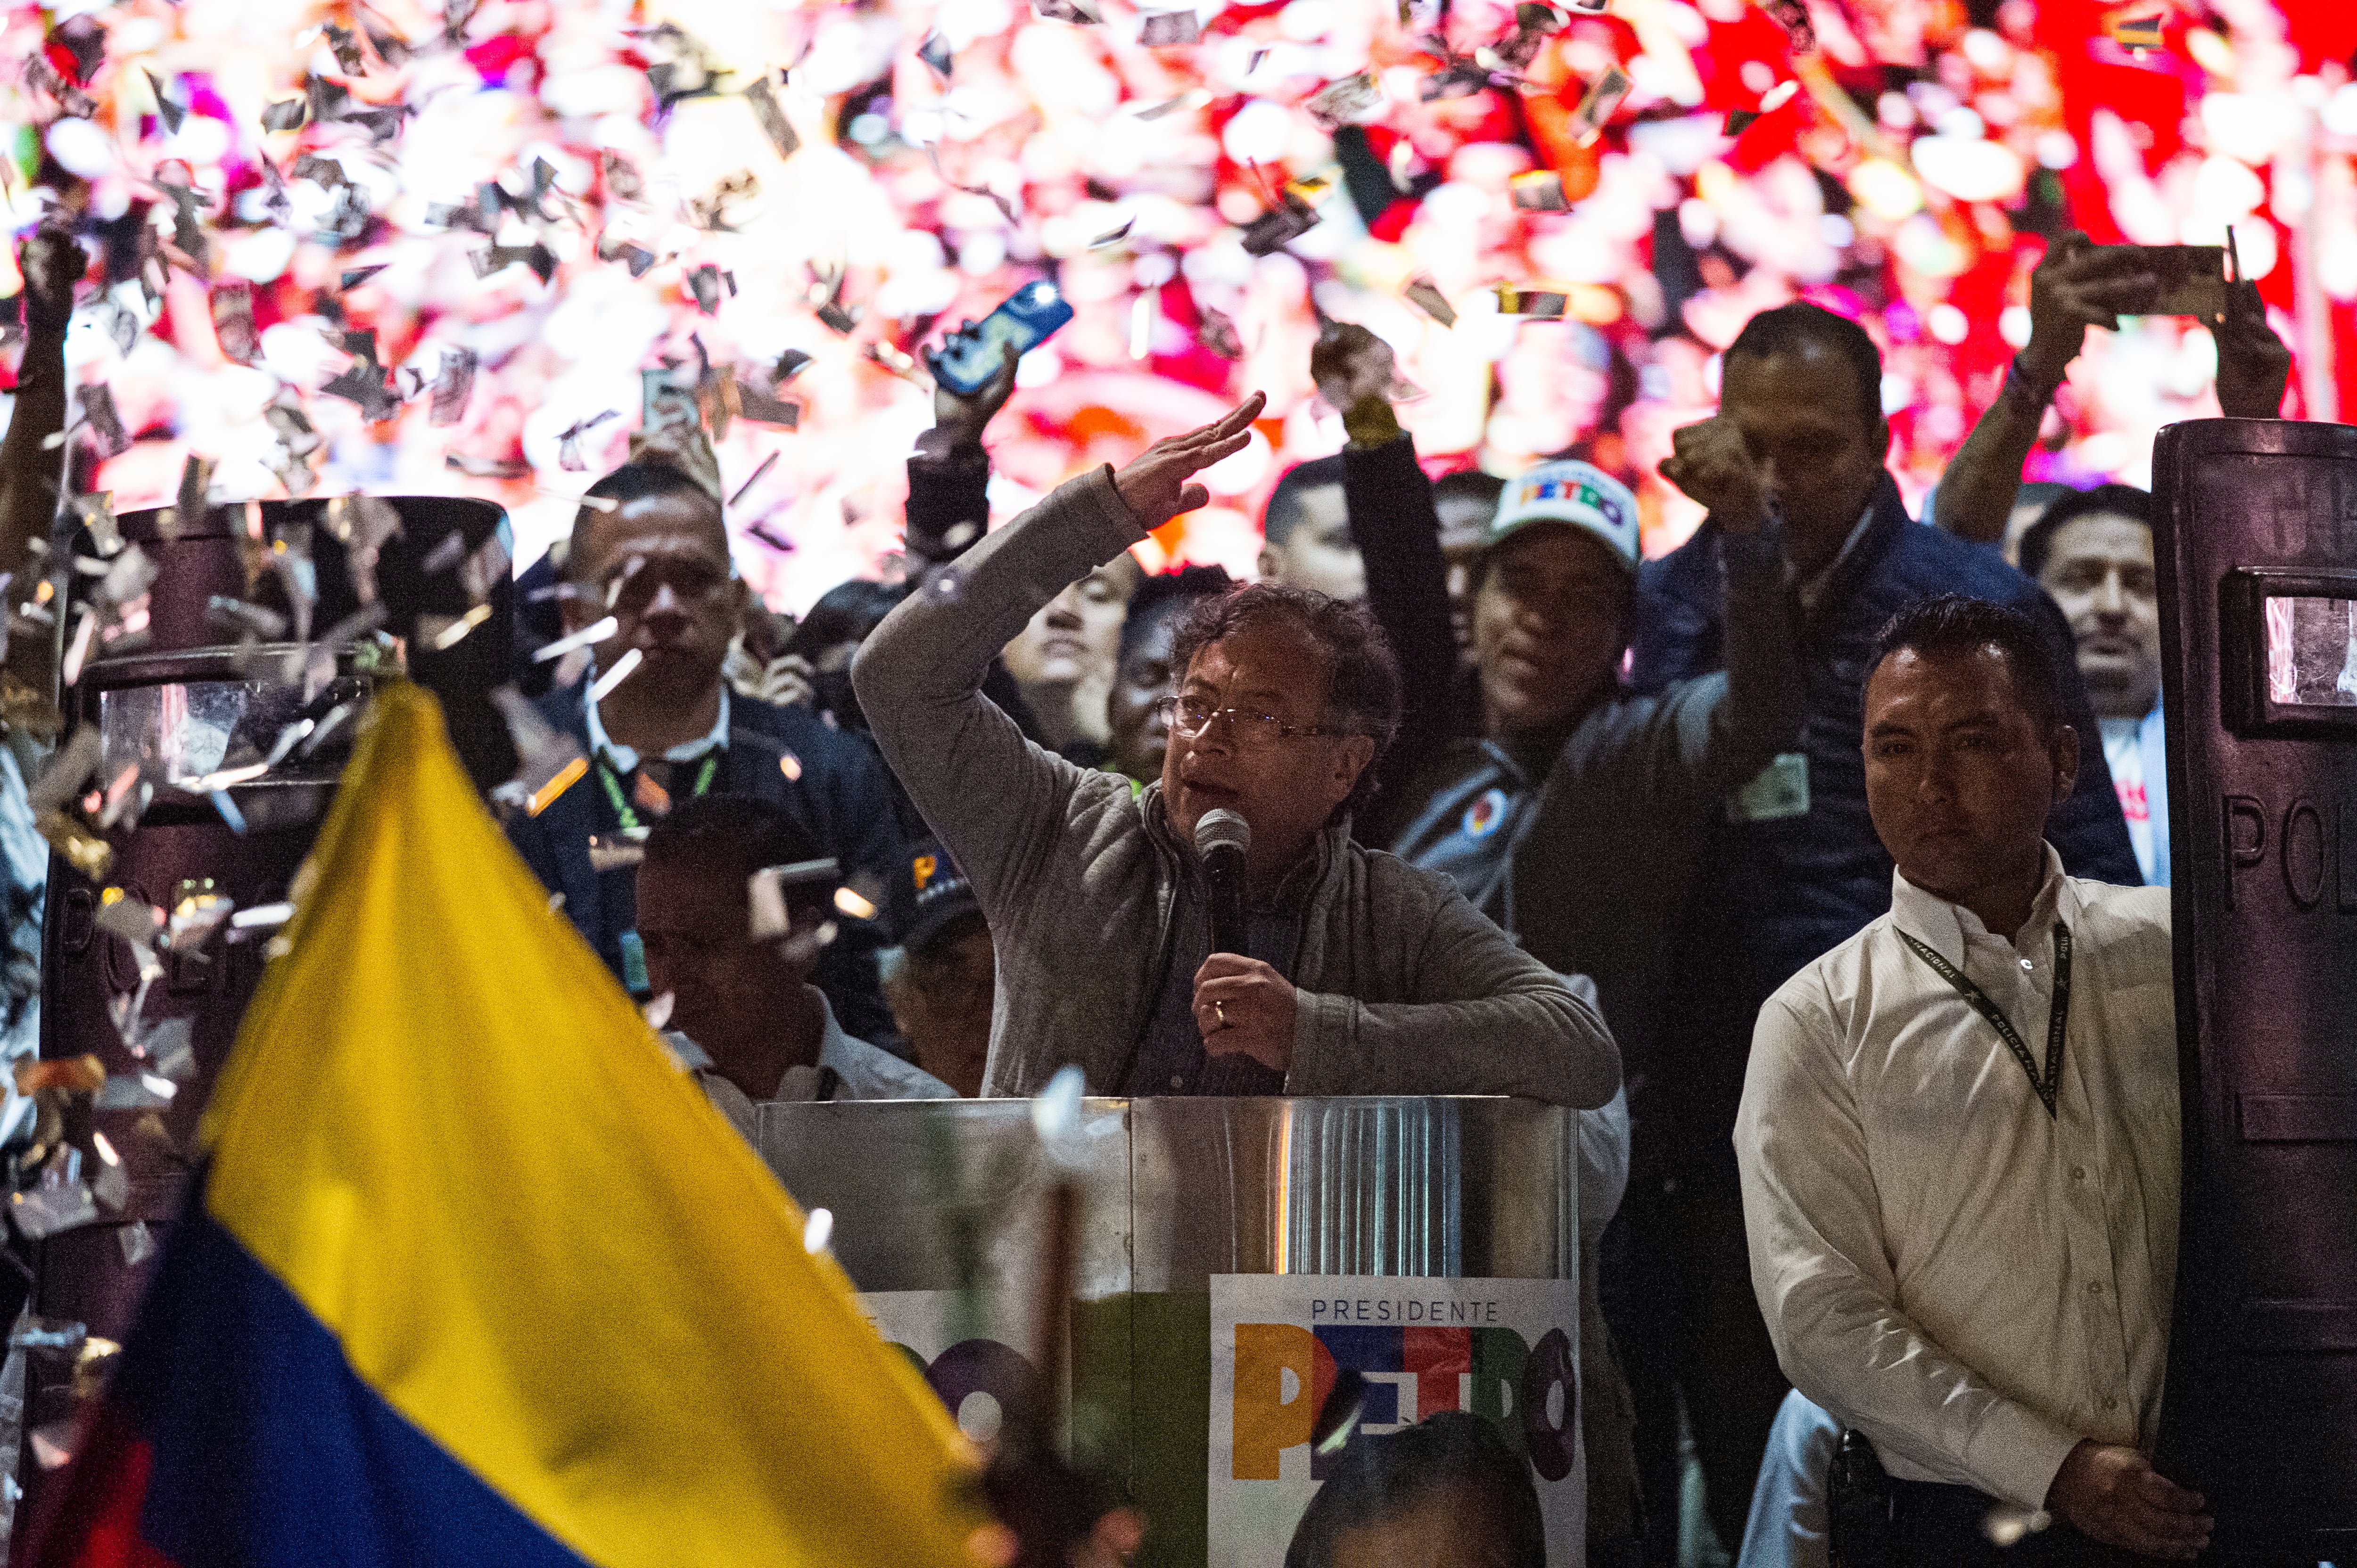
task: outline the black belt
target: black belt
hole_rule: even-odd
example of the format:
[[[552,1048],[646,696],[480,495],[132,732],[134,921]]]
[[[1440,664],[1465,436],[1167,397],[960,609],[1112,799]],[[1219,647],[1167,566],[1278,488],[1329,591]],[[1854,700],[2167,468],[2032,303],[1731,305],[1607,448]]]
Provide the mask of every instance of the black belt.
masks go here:
[[[1846,1428],[1828,1477],[1828,1546],[1832,1568],[2113,1568],[2134,1562],[2131,1554],[2096,1543],[2060,1519],[2008,1546],[2000,1546],[1988,1533],[1992,1513],[2011,1507],[1970,1487],[1902,1479],[1889,1476],[1864,1434]]]

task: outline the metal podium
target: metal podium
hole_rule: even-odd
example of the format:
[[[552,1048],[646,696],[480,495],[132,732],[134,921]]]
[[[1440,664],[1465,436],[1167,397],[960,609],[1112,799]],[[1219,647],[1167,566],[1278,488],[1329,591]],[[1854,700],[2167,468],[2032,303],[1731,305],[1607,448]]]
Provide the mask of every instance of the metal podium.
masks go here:
[[[1307,1442],[1314,1401],[1343,1364],[1386,1387],[1365,1420],[1375,1430],[1458,1407],[1498,1419],[1530,1464],[1548,1521],[1551,1562],[1581,1562],[1585,1472],[1577,1444],[1577,1112],[1507,1098],[1311,1100],[1085,1100],[1075,1129],[1051,1148],[1035,1132],[1028,1101],[762,1105],[760,1152],[801,1205],[832,1211],[832,1247],[885,1337],[907,1350],[968,1430],[988,1433],[994,1380],[1028,1362],[1046,1191],[1059,1175],[1078,1182],[1084,1202],[1070,1359],[1070,1434],[1076,1456],[1120,1478],[1150,1523],[1141,1563],[1280,1564],[1291,1522],[1325,1464]]]
[[[2357,427],[2273,421],[2212,420],[2165,429],[2155,445],[2156,549],[2161,594],[2184,1167],[2176,1308],[2158,1467],[2204,1494],[2216,1517],[2215,1555],[2344,1563],[2357,1553]]]

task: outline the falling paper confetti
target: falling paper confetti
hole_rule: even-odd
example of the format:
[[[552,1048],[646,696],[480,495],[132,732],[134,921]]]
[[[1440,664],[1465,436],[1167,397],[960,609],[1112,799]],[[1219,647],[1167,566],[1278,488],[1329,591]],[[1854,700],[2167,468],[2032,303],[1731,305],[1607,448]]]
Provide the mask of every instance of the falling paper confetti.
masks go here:
[[[1566,199],[1560,175],[1554,169],[1530,171],[1512,177],[1511,182],[1512,203],[1518,209],[1540,211],[1568,211],[1569,204]]]
[[[1419,274],[1410,280],[1403,290],[1404,295],[1445,328],[1453,327],[1457,319],[1457,314],[1445,295],[1427,275]]]
[[[1329,131],[1347,124],[1356,124],[1372,115],[1383,105],[1382,87],[1372,72],[1362,72],[1328,83],[1307,101],[1304,107],[1316,123]]]
[[[800,149],[800,139],[789,120],[767,76],[756,81],[748,91],[746,96],[764,131],[780,157],[791,157]],[[946,75],[946,65],[938,68]]]
[[[1196,12],[1191,9],[1147,13],[1143,16],[1139,42],[1148,48],[1169,48],[1194,45],[1200,38],[1200,28]]]

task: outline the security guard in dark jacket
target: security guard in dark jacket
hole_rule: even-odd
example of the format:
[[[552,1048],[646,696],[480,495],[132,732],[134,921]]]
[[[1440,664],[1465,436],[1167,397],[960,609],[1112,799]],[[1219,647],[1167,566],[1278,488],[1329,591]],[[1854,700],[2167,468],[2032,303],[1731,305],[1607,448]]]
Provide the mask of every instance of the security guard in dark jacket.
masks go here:
[[[511,822],[510,839],[546,886],[564,896],[564,911],[630,990],[642,992],[646,982],[634,930],[636,847],[673,801],[716,794],[749,796],[781,805],[853,881],[870,877],[879,896],[900,864],[901,843],[888,777],[873,751],[803,708],[772,706],[730,693],[721,674],[746,588],[732,574],[718,504],[689,478],[662,465],[631,464],[598,482],[580,516],[566,563],[565,625],[573,635],[594,634],[595,666],[580,684],[550,692],[537,703],[543,716],[578,743],[590,762],[586,774],[534,814]],[[883,938],[872,923],[846,914],[815,978],[845,1029],[870,1041],[891,1037],[891,1024],[876,980],[874,955]]]

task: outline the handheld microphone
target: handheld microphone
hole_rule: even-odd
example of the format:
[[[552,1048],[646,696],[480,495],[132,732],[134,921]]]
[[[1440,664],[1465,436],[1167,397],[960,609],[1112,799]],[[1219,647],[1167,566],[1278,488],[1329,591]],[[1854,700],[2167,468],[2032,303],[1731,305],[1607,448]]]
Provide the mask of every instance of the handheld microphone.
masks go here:
[[[1210,888],[1212,952],[1244,953],[1246,927],[1244,905],[1245,864],[1252,835],[1248,822],[1236,811],[1222,808],[1207,812],[1200,819],[1193,838]]]

